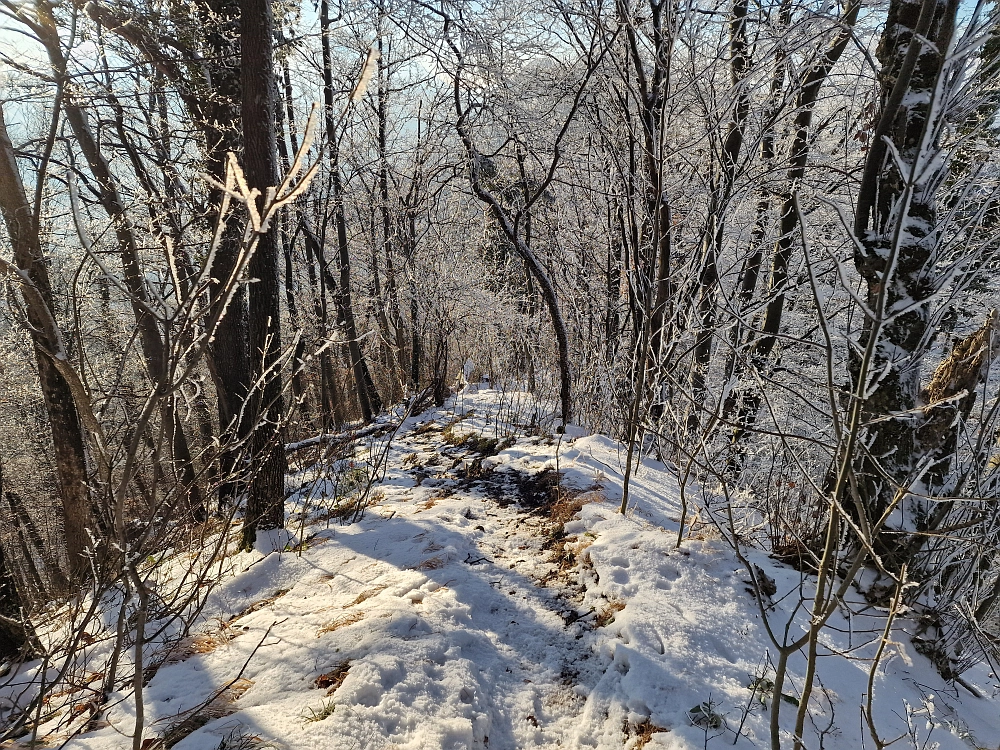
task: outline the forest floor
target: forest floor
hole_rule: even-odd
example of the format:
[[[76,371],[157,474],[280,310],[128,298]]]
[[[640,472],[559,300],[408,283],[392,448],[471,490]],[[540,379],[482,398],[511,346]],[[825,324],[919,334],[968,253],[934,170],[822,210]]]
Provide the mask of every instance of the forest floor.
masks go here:
[[[775,659],[746,570],[717,531],[700,516],[678,549],[681,498],[675,472],[655,460],[644,460],[631,481],[629,514],[619,515],[625,455],[619,442],[573,429],[561,437],[526,428],[508,393],[469,389],[445,405],[405,420],[395,434],[373,437],[365,446],[369,457],[386,456],[362,519],[353,519],[340,490],[366,481],[360,469],[340,462],[336,488],[331,474],[311,466],[289,478],[298,488],[289,504],[288,531],[273,533],[257,550],[228,556],[230,571],[215,588],[185,646],[157,670],[144,690],[146,749],[212,750],[260,747],[337,750],[362,749],[679,748],[768,747],[769,657]],[[969,688],[949,686],[911,645],[901,619],[875,675],[874,720],[884,741],[905,735],[895,747],[996,748],[1000,743],[1000,684],[985,664],[963,675]],[[884,611],[863,608],[859,598],[850,617],[836,613],[820,645],[819,685],[810,704],[805,746],[830,750],[874,747],[863,714],[870,662],[884,623]],[[800,633],[807,614],[797,607],[812,578],[751,549],[746,554],[775,587],[767,612],[776,632]],[[72,750],[116,750],[130,746],[135,706],[123,692],[99,728],[69,739]],[[793,657],[782,700],[783,743],[789,747],[805,660]]]

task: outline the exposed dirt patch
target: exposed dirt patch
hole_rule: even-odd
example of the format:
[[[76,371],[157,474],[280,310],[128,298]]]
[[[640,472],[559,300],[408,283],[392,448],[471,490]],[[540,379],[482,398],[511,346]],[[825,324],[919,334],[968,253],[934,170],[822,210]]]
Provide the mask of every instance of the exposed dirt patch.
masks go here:
[[[586,503],[604,500],[603,487],[596,483],[583,489],[563,484],[563,474],[552,469],[545,469],[535,474],[516,472],[514,479],[520,504],[536,515],[541,515],[556,524],[561,525],[573,518]]]
[[[798,571],[813,575],[817,573],[818,567],[817,562],[822,552],[822,540],[804,540],[793,539],[785,543],[774,545],[771,555],[772,558],[789,565]]]
[[[331,695],[342,685],[348,674],[351,665],[350,661],[344,661],[335,666],[333,669],[317,677],[314,683],[314,687],[326,690],[326,695]]]

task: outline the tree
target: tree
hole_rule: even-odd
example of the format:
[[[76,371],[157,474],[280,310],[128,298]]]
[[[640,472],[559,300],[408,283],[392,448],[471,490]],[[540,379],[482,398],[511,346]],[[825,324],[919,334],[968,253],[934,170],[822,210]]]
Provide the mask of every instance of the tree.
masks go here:
[[[945,76],[958,10],[958,2],[924,0],[920,3],[893,1],[877,51],[883,68],[880,74],[880,109],[859,192],[853,230],[857,241],[854,263],[867,286],[865,324],[857,349],[852,352],[850,370],[856,393],[871,392],[864,407],[868,414],[887,416],[868,427],[869,442],[858,467],[861,509],[870,520],[879,518],[929,473],[931,477],[945,474],[950,454],[940,455],[948,431],[936,424],[934,403],[926,404],[928,420],[891,416],[911,414],[921,406],[921,365],[933,339],[934,320],[930,306],[944,281],[935,269],[943,236],[938,213],[938,193],[946,171],[940,144],[947,95]],[[859,380],[863,360],[869,360],[870,380]],[[941,481],[932,479],[928,491]]]
[[[50,424],[62,505],[62,519],[71,579],[79,582],[87,573],[93,548],[88,530],[94,530],[92,502],[88,486],[88,463],[85,433],[71,384],[66,377],[67,354],[62,333],[56,320],[52,289],[40,238],[38,214],[29,204],[3,114],[0,106],[0,208],[14,252],[15,265],[2,261],[3,270],[16,278],[26,307],[25,325],[32,339],[39,380]]]
[[[253,383],[247,415],[254,426],[248,455],[254,464],[249,485],[242,543],[248,547],[253,545],[257,532],[284,526],[284,477],[286,466],[281,425],[284,416],[281,371],[281,327],[278,229],[272,223],[258,235],[256,249],[248,270],[254,279],[249,296],[250,349]],[[273,54],[274,26],[270,0],[241,0],[241,50],[242,116],[247,183],[251,190],[259,192],[255,211],[263,216],[267,195],[272,195],[277,182],[276,118],[276,94]]]

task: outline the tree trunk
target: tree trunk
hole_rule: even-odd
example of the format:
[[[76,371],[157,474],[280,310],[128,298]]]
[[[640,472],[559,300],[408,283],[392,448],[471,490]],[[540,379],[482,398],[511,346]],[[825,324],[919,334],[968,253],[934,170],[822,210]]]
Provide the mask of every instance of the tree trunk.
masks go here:
[[[91,547],[88,529],[95,529],[87,480],[86,438],[70,385],[58,371],[53,358],[67,357],[61,335],[56,326],[52,291],[40,242],[38,222],[28,202],[0,106],[0,207],[14,252],[15,262],[24,280],[22,290],[26,305],[27,322],[31,334],[42,393],[51,428],[63,515],[62,519],[71,579],[78,581],[86,575]]]
[[[296,219],[282,216],[281,231],[284,260],[284,280],[285,298],[291,327],[298,337],[292,359],[291,388],[294,402],[302,407],[301,411],[308,414],[311,410],[307,402],[303,376],[304,374],[306,342],[296,300],[293,238],[296,233],[292,228],[299,221],[300,209],[295,209]],[[295,126],[290,75],[286,60],[283,66],[284,98],[277,107],[278,129],[276,141],[282,169],[286,174],[290,167],[289,151],[286,142],[285,125],[293,153],[297,153],[299,147]]]
[[[338,318],[344,329],[350,354],[351,366],[357,389],[359,403],[364,421],[369,422],[382,410],[382,403],[371,376],[358,335],[351,294],[351,263],[344,208],[344,199],[339,166],[339,151],[334,114],[333,60],[330,45],[330,22],[328,0],[322,0],[320,9],[321,39],[323,60],[325,121],[330,155],[331,178],[340,269],[340,282],[337,296]]]
[[[151,299],[139,257],[138,243],[115,179],[93,133],[85,113],[69,90],[64,98],[63,106],[75,139],[97,184],[98,199],[112,223],[118,245],[124,280],[139,333],[140,345],[151,382],[159,389],[171,384],[172,375],[168,370],[168,352],[158,321],[151,311]],[[161,398],[160,415],[169,453],[180,476],[184,505],[195,520],[203,518],[201,494],[197,485],[187,438],[172,394]],[[56,76],[65,76],[66,64],[52,8],[46,0],[38,0],[36,7],[44,34],[41,38]]]
[[[31,641],[28,631],[24,624],[24,613],[22,603],[10,562],[2,544],[0,544],[0,662],[12,660],[22,653]],[[4,498],[3,468],[0,464],[0,499]],[[17,523],[16,519],[11,519],[12,523]]]
[[[252,547],[257,531],[281,528],[284,524],[284,478],[286,462],[282,436],[283,402],[281,370],[279,364],[281,353],[279,243],[277,226],[272,222],[270,229],[257,235],[257,246],[249,264],[249,274],[256,281],[249,288],[249,354],[254,386],[251,392],[249,415],[252,426],[250,458],[252,468],[243,531],[243,547]],[[276,91],[273,60],[273,18],[270,0],[241,0],[241,71],[245,174],[249,188],[259,190],[258,209],[262,214],[267,189],[277,184],[276,118]]]
[[[748,353],[748,362],[738,362],[734,377],[740,378],[750,366],[759,372],[761,377],[765,377],[781,326],[787,289],[789,269],[798,226],[795,202],[806,172],[811,144],[813,115],[820,91],[850,41],[860,8],[860,0],[852,0],[843,10],[839,30],[819,61],[806,71],[799,85],[794,122],[794,137],[792,143],[780,218],[780,234],[774,250],[768,290],[769,298],[764,317],[761,334]],[[763,396],[757,383],[748,383],[736,399],[740,404],[732,439],[734,449],[738,454],[742,442],[753,428],[762,403]]]
[[[939,292],[940,280],[935,271],[939,238],[937,192],[946,164],[931,168],[932,161],[941,157],[938,136],[942,116],[939,85],[957,17],[958,0],[893,0],[877,51],[880,62],[881,107],[858,198],[854,230],[860,246],[855,253],[855,265],[867,284],[866,302],[873,315],[866,317],[860,345],[872,362],[868,372],[877,373],[875,383],[857,384],[862,357],[854,350],[848,367],[855,386],[872,392],[865,405],[867,415],[881,417],[916,410],[932,392],[921,394],[920,363],[932,340],[930,301]],[[930,473],[921,482],[930,493],[940,488],[952,456],[940,450],[949,444],[958,420],[939,425],[941,409],[928,409],[925,418],[885,418],[874,422],[868,429],[868,448],[857,464],[862,503],[869,518],[879,518],[900,488],[908,488],[917,479],[922,462],[931,461]],[[911,497],[904,508],[904,523],[927,514],[923,502]],[[888,529],[881,542],[896,550],[904,537]],[[908,308],[884,322],[886,314],[904,305]]]
[[[237,0],[205,0],[197,5],[197,12],[205,30],[205,44],[210,54],[205,62],[210,74],[211,88],[202,105],[206,113],[189,112],[203,126],[206,170],[218,182],[224,184],[228,152],[242,153],[240,102],[242,98],[240,36],[240,8]],[[210,368],[215,380],[222,449],[219,458],[219,504],[233,503],[246,488],[242,455],[250,427],[243,413],[252,380],[248,339],[248,301],[246,285],[239,283],[212,342]],[[242,242],[240,222],[231,219],[225,223],[212,267],[209,294],[213,305],[222,305],[227,295],[226,280],[231,276],[240,255]],[[222,200],[220,191],[212,190],[210,204],[217,209],[211,220],[216,224],[223,219],[216,211]]]

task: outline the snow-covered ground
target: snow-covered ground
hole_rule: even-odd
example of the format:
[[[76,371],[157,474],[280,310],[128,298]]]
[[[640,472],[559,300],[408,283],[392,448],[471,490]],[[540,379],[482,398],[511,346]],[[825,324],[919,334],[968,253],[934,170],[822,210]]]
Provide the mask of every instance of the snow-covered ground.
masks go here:
[[[571,430],[561,438],[510,425],[510,401],[489,390],[471,391],[405,422],[390,444],[384,475],[372,488],[368,511],[356,523],[329,517],[331,485],[309,468],[293,479],[303,485],[289,504],[289,531],[273,535],[270,545],[228,559],[233,571],[215,588],[204,610],[196,645],[160,668],[145,687],[146,738],[166,735],[177,750],[249,747],[348,749],[688,748],[769,747],[766,691],[768,658],[775,659],[743,565],[710,525],[701,524],[677,547],[680,498],[675,473],[653,460],[645,460],[632,479],[630,514],[620,515],[624,453],[616,441]],[[885,741],[910,732],[929,748],[997,747],[1000,742],[997,680],[984,665],[964,677],[984,698],[946,684],[900,631],[893,635],[875,677],[874,721]],[[870,662],[884,613],[835,614],[825,634],[804,744],[809,748],[846,749],[874,747],[862,714]],[[70,739],[69,749],[105,750],[130,747],[135,707],[123,693],[99,729]],[[749,559],[777,584],[769,620],[780,630],[810,579],[752,550]],[[805,663],[799,656],[790,662],[782,724],[788,748]],[[388,435],[371,441],[371,456],[382,455]],[[789,630],[795,636],[807,616],[800,611]],[[895,747],[914,747],[907,735]],[[221,691],[209,706],[190,713]]]

